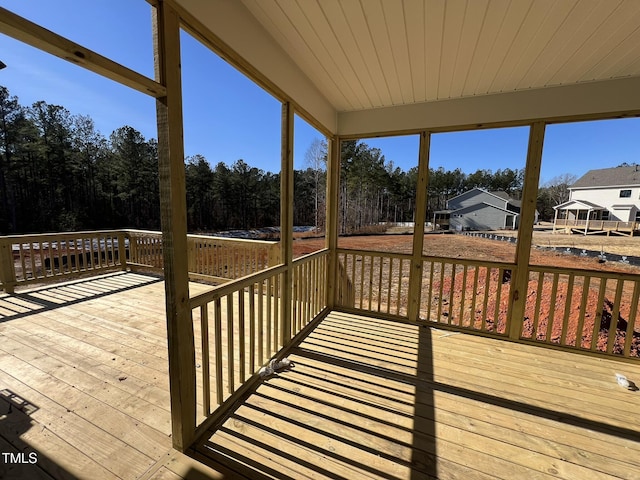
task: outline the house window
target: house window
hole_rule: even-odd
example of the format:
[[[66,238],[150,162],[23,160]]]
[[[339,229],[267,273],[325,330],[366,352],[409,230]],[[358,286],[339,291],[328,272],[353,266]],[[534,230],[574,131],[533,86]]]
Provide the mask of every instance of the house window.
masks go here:
[[[631,196],[631,191],[630,189],[626,189],[624,190],[620,190],[619,198],[630,198]]]
[[[607,210],[606,210],[602,212],[602,220],[607,221],[610,219],[610,212]]]

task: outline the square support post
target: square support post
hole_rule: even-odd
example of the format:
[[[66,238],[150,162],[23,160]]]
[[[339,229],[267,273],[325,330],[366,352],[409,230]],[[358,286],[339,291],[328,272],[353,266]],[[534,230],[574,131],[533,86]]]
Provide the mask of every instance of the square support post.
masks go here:
[[[293,273],[292,269],[293,253],[292,247],[293,237],[293,202],[294,198],[293,165],[294,108],[290,102],[284,102],[282,106],[281,157],[281,214],[280,237],[282,257],[282,262],[286,267],[282,289],[281,306],[281,342],[282,346],[288,345],[292,337],[291,333],[292,317],[292,303]]]
[[[338,226],[339,184],[340,178],[340,164],[341,160],[340,153],[341,149],[339,137],[335,136],[328,140],[328,164],[327,168],[326,205],[326,224],[325,247],[329,250],[327,280],[327,305],[329,309],[335,309],[337,290],[339,284],[337,274],[337,252]]]
[[[516,266],[511,287],[511,307],[508,320],[510,338],[516,340],[520,338],[522,323],[524,318],[529,278],[529,265],[535,216],[545,130],[545,122],[535,122],[530,129],[529,140],[525,171],[525,176],[521,207],[520,224],[518,228],[518,237],[516,249]]]
[[[167,89],[167,95],[157,99],[158,146],[162,233],[168,345],[171,414],[173,447],[181,451],[188,449],[194,440],[196,421],[196,394],[194,334],[189,301],[187,247],[186,199],[181,91],[180,44],[180,25],[178,15],[166,1],[158,1],[154,23],[155,43],[155,66],[157,79]]]
[[[14,263],[12,247],[12,242],[5,238],[0,241],[0,280],[2,283],[2,287],[6,293],[14,293],[16,282],[15,268]]]
[[[410,273],[408,303],[407,312],[409,320],[418,321],[421,298],[422,282],[422,255],[424,240],[424,234],[426,218],[426,206],[428,182],[429,164],[430,136],[430,132],[420,132],[420,141],[418,165],[418,178],[416,188],[416,206],[413,239],[411,268]]]

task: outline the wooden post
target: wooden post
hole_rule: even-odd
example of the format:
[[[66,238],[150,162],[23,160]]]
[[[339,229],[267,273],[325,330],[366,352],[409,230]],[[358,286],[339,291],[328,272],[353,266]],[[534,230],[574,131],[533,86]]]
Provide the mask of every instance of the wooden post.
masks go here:
[[[421,297],[422,281],[422,255],[424,239],[424,233],[426,217],[426,201],[428,182],[428,172],[430,141],[430,134],[427,132],[421,132],[418,165],[418,177],[416,189],[416,204],[411,266],[410,275],[407,313],[409,319],[415,321],[419,320],[419,313]]]
[[[334,309],[336,302],[337,288],[338,283],[337,262],[338,218],[340,168],[341,158],[340,154],[341,146],[339,138],[335,136],[332,138],[328,139],[328,159],[327,172],[326,201],[326,222],[325,247],[329,249],[327,280],[327,305],[329,309]]]
[[[524,186],[521,205],[521,220],[518,232],[518,237],[516,249],[516,266],[511,286],[511,298],[512,304],[508,321],[510,339],[519,339],[524,315],[528,288],[529,272],[529,263],[531,250],[533,229],[535,218],[537,196],[541,165],[545,126],[544,122],[537,122],[531,125],[525,171]]]
[[[167,96],[158,98],[157,105],[159,170],[163,253],[167,325],[172,433],[173,447],[181,451],[188,449],[193,441],[196,423],[196,392],[194,335],[189,300],[188,279],[186,201],[184,155],[182,121],[180,54],[180,28],[178,15],[167,2],[158,1],[154,23],[155,43],[155,66],[157,79],[167,89]]]
[[[2,238],[0,245],[0,280],[2,283],[3,288],[6,293],[13,293],[16,285],[15,269],[12,248],[12,242]]]
[[[293,176],[293,156],[294,112],[293,105],[289,102],[284,102],[282,106],[281,171],[281,213],[280,238],[282,263],[287,266],[284,275],[284,283],[282,287],[281,310],[281,346],[285,346],[291,341],[291,326],[293,275],[292,267],[293,255],[292,247],[293,237],[293,198],[294,193]]]

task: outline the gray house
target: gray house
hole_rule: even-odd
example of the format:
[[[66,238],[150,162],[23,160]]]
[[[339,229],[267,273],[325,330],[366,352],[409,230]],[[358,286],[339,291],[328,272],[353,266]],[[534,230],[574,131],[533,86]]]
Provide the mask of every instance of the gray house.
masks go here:
[[[519,223],[520,201],[510,198],[506,192],[500,191],[489,192],[480,188],[474,188],[447,201],[447,209],[434,212],[434,224],[439,225],[441,229],[449,229],[457,231],[468,230],[484,230],[517,229]]]

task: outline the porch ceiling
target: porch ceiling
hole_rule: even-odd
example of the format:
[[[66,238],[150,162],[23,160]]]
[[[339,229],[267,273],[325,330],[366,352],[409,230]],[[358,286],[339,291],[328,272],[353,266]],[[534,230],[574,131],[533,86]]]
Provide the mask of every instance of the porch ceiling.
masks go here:
[[[382,131],[389,128],[389,123],[376,119],[375,114],[395,114],[394,108],[419,104],[420,108],[397,110],[402,116],[416,118],[399,124],[394,121],[395,129],[405,129],[456,125],[640,109],[640,101],[632,94],[640,85],[640,3],[634,0],[609,1],[497,0],[406,0],[402,2],[381,0],[256,0],[199,2],[195,0],[176,0],[225,42],[331,129],[347,134]],[[296,72],[295,84],[281,69],[285,63]],[[560,86],[565,88],[540,95],[531,92]],[[491,96],[490,101],[462,102],[458,100]],[[327,104],[337,114],[333,124],[326,110]],[[583,84],[598,84],[586,89],[570,89]],[[450,112],[452,106],[459,112],[441,118],[443,112]],[[613,82],[630,76],[633,80],[625,83]],[[499,110],[492,115],[482,114],[492,108]],[[514,102],[523,112],[507,107]],[[440,121],[425,119],[433,113]],[[594,95],[601,99],[597,104],[590,101]],[[370,109],[381,110],[369,117]],[[514,91],[528,94],[513,96]],[[540,108],[541,101],[550,108]]]

